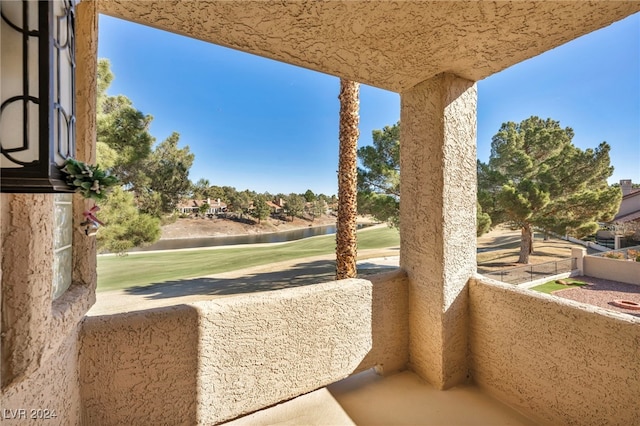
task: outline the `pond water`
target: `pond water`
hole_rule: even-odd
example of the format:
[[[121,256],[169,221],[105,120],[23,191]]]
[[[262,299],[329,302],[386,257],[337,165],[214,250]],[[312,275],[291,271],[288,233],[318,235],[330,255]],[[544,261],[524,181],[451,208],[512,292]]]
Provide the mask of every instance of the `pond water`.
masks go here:
[[[336,234],[336,225],[328,225],[324,226],[312,227],[274,233],[215,237],[196,238],[174,239],[161,240],[147,247],[132,249],[129,251],[141,251],[168,250],[190,248],[198,248],[229,245],[284,242],[297,240],[314,236],[332,234]]]

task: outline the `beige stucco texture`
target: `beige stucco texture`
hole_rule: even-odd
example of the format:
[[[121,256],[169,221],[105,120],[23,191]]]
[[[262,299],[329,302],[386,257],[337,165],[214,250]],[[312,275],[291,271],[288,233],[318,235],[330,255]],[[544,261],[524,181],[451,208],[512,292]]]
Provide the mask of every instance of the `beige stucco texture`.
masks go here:
[[[640,320],[631,316],[616,313],[495,282],[490,282],[479,277],[470,284],[470,345],[473,380],[485,391],[542,424],[565,425],[637,425],[640,418],[640,366],[638,362],[640,343]]]
[[[82,425],[81,418],[82,405],[81,401],[77,366],[78,350],[78,333],[75,329],[60,345],[52,355],[24,380],[3,390],[1,401],[0,414],[2,419],[0,423],[4,426],[44,425],[62,425],[67,426]]]
[[[99,12],[397,92],[401,95],[402,144],[401,271],[365,280],[356,279],[116,315],[82,318],[95,299],[96,273],[95,241],[76,229],[73,238],[74,262],[72,287],[60,298],[52,302],[53,195],[1,194],[1,409],[56,409],[56,418],[45,424],[75,425],[216,424],[312,391],[367,368],[390,373],[408,366],[439,389],[472,379],[485,390],[529,416],[551,424],[638,424],[640,410],[639,320],[500,285],[468,280],[475,272],[476,81],[640,10],[639,1],[527,1],[501,2],[451,1],[252,1],[83,0],[77,7],[77,158],[95,162],[97,29]],[[75,196],[74,217],[78,219],[89,204]],[[44,424],[42,419],[18,418],[17,424]]]
[[[85,424],[123,425],[170,424],[196,424],[197,415],[199,346],[198,312],[190,306],[179,305],[174,307],[113,316],[97,317],[87,317],[83,325],[80,355],[80,372]]]
[[[278,2],[241,0],[215,1],[162,1],[98,0],[100,12],[117,17],[251,53],[398,92],[402,92],[440,73],[447,72],[475,81],[620,19],[640,9],[638,2],[618,1],[596,2],[551,2],[529,1],[508,2],[448,1],[356,1],[352,0],[312,1],[287,0]]]
[[[375,285],[365,280],[353,279],[285,290],[208,301],[113,316],[86,317],[83,328],[80,359],[83,402],[87,424],[215,424],[320,388],[350,375],[355,371],[386,363],[393,369],[401,369],[408,356],[401,348],[387,346],[406,341],[406,336],[387,338],[407,322],[402,303],[406,303],[406,287],[402,276],[392,276]],[[378,306],[385,312],[374,312]]]
[[[475,272],[475,234],[476,148],[476,86],[471,82],[451,74],[443,74],[422,83],[401,95],[402,142],[400,148],[400,165],[402,172],[401,198],[413,202],[400,204],[401,236],[400,266],[408,273],[409,281],[410,366],[438,388],[446,388],[465,381],[468,373],[466,331],[467,325],[467,281]]]
[[[75,281],[63,296],[52,302],[53,258],[53,194],[2,194],[0,198],[1,219],[2,271],[2,386],[0,409],[13,410],[25,409],[24,414],[10,411],[6,420],[16,420],[23,424],[39,424],[44,419],[29,417],[35,409],[34,416],[45,415],[43,409],[50,415],[55,411],[56,418],[47,420],[69,425],[78,421],[80,403],[78,382],[76,369],[77,357],[78,324],[94,300],[94,296],[89,287]]]
[[[96,272],[95,241],[76,228],[73,235],[74,264],[71,287],[60,297],[52,301],[54,216],[54,194],[2,194],[0,196],[1,247],[2,339],[1,345],[2,387],[0,402],[2,424],[52,424],[69,425],[80,424],[81,403],[77,363],[79,323],[95,300]],[[82,2],[77,9],[76,42],[76,63],[78,70],[76,85],[80,99],[77,103],[77,158],[90,161],[95,151],[95,112],[97,36],[97,16],[94,2]],[[76,218],[81,216],[88,203],[77,194],[72,202]]]
[[[386,375],[405,369],[408,363],[409,355],[408,347],[409,343],[408,301],[407,275],[399,270],[366,277],[372,282],[372,315],[371,319],[372,341],[372,348],[355,371],[359,372],[375,366],[378,373]]]
[[[37,369],[46,347],[51,316],[51,283],[47,287],[41,284],[53,282],[53,195],[3,194],[0,199],[2,214],[2,306],[2,382],[3,388],[14,382],[18,382]]]
[[[583,264],[582,274],[591,277],[607,279],[613,280],[625,283],[640,285],[640,262],[615,259],[593,256],[585,256],[582,260]]]

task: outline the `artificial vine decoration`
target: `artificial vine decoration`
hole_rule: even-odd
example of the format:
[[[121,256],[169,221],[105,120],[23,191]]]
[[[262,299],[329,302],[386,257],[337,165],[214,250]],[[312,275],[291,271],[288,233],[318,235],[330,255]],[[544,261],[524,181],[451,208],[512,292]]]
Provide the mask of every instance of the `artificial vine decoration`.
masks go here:
[[[98,229],[99,225],[105,225],[96,217],[96,213],[100,210],[99,206],[95,205],[92,208],[83,212],[84,220],[80,225],[80,226],[85,228],[84,231],[87,236],[92,236],[96,234]]]
[[[61,169],[67,176],[66,180],[68,185],[76,188],[86,199],[101,200],[105,199],[110,190],[119,183],[119,180],[114,176],[96,166],[90,165],[71,158],[66,160],[65,166]]]

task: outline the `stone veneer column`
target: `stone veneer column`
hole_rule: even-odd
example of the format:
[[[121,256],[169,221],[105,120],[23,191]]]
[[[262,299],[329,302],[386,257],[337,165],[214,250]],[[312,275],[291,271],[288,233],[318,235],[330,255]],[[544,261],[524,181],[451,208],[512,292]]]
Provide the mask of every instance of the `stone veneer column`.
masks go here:
[[[409,365],[415,372],[434,385],[442,389],[464,382],[468,377],[468,354],[467,333],[468,311],[468,280],[476,271],[476,108],[477,91],[474,83],[451,74],[441,74],[401,93],[401,196],[400,217],[401,249],[400,265],[407,272],[409,280],[409,324],[410,328]]]

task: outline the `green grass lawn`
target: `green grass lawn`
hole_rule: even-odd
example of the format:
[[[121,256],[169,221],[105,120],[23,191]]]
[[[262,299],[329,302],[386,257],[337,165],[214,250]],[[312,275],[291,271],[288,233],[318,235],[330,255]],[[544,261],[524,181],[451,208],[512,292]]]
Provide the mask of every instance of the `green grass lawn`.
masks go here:
[[[99,256],[97,264],[98,282],[98,291],[116,290],[136,286],[143,286],[170,280],[196,277],[225,272],[294,259],[335,253],[335,235],[326,235],[282,244],[270,245],[263,247],[241,247],[180,251],[171,251],[155,253],[137,254],[126,256]],[[400,247],[399,233],[396,229],[384,228],[365,229],[358,231],[358,249],[362,250],[393,247]]]
[[[564,281],[570,283],[570,285],[564,285],[556,283],[556,280],[551,281],[531,288],[533,290],[548,294],[550,294],[554,291],[559,290],[587,285],[587,283],[569,278],[565,278]]]

